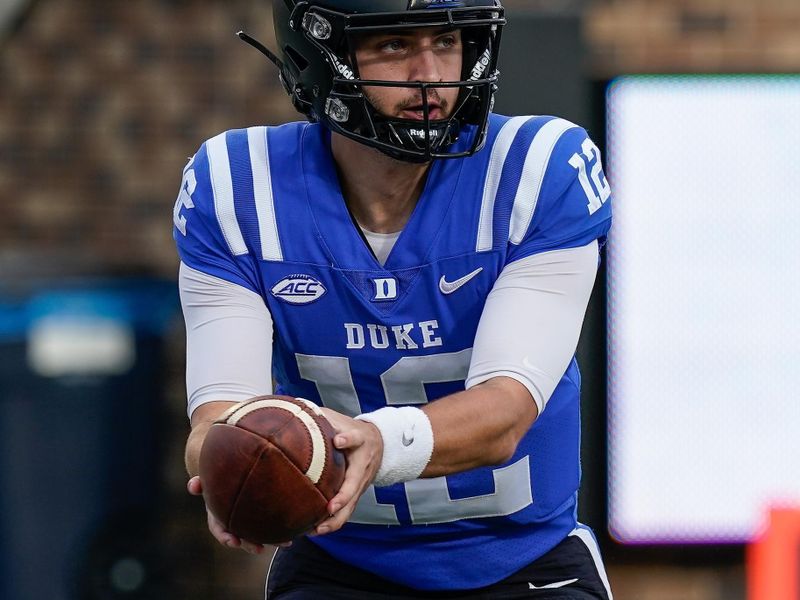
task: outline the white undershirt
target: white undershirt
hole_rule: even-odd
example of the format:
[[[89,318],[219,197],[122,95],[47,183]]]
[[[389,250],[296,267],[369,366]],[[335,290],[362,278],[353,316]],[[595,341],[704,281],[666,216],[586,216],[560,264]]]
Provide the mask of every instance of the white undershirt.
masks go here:
[[[594,241],[584,247],[540,253],[511,263],[503,269],[489,295],[477,330],[466,386],[470,388],[497,376],[511,377],[527,387],[541,414],[574,354],[598,265],[598,244]],[[179,285],[187,333],[187,387],[189,416],[201,404],[214,401],[240,401],[272,392],[271,372],[273,328],[271,316],[261,296],[243,287],[203,273],[181,264],[179,276]]]
[[[370,232],[359,225],[367,241],[380,265],[384,266],[389,255],[395,244],[399,238],[402,232],[388,233],[389,234]]]

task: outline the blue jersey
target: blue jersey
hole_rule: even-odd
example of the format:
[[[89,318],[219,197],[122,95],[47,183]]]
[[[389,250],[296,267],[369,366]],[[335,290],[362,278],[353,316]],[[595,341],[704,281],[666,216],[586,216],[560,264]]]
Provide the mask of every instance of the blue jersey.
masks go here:
[[[277,393],[304,397],[351,416],[388,406],[419,405],[464,389],[474,338],[486,299],[504,265],[537,253],[603,241],[610,225],[610,194],[597,149],[582,128],[553,117],[504,117],[492,114],[486,148],[470,158],[433,162],[422,197],[383,267],[364,242],[344,203],[330,149],[330,133],[320,125],[303,123],[229,131],[206,142],[185,168],[182,190],[175,209],[175,236],[182,261],[192,268],[242,286],[262,296],[274,320],[274,355],[271,367]],[[498,581],[550,550],[576,526],[576,501],[579,482],[579,371],[573,358],[543,412],[505,465],[366,490],[350,522],[341,531],[312,540],[339,559],[416,589],[461,589],[481,587]]]

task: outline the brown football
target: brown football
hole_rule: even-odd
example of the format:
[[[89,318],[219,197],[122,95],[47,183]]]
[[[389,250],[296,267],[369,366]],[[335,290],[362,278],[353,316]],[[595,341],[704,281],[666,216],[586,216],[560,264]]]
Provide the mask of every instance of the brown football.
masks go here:
[[[210,427],[201,450],[199,465],[199,474],[207,508],[232,533],[243,539],[261,544],[286,542],[309,530],[328,515],[326,505],[339,489],[344,479],[345,458],[333,445],[334,429],[321,412],[302,401],[284,396],[263,396],[238,404],[227,411]]]

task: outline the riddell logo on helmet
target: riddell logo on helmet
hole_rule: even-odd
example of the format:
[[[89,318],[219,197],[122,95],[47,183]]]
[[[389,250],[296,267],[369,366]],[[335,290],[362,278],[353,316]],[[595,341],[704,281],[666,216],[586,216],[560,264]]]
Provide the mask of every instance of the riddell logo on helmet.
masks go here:
[[[425,138],[426,136],[426,130],[422,129],[418,129],[410,128],[409,133],[412,137]],[[430,138],[433,139],[437,138],[439,135],[439,131],[434,129],[430,131]]]
[[[430,8],[453,7],[460,7],[464,5],[463,0],[409,0],[408,10]]]
[[[480,79],[485,72],[491,60],[491,51],[487,48],[483,55],[479,58],[477,62],[473,68],[471,74],[471,80],[476,80]]]
[[[348,80],[353,80],[355,77],[352,69],[345,65],[341,63],[334,57],[333,59],[334,65],[337,71]]]

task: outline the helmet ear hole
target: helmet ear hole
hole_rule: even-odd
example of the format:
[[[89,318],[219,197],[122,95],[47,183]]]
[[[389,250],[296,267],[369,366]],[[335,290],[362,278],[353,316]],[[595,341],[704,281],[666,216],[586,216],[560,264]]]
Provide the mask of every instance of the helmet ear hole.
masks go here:
[[[299,72],[303,71],[309,66],[309,62],[298,52],[290,46],[285,46],[284,51],[285,57],[291,62],[293,67]]]

